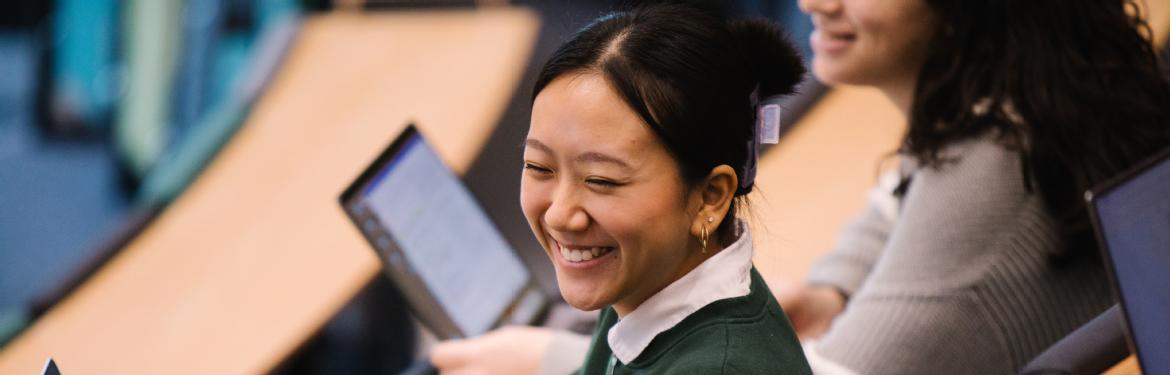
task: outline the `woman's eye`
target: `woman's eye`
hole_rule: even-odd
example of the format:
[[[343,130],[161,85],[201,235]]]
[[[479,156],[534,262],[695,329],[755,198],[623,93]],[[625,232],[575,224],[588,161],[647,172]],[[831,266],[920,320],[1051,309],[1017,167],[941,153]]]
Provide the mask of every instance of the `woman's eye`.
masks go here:
[[[591,179],[586,179],[586,183],[592,185],[605,188],[611,188],[616,187],[621,185],[618,183],[604,179],[590,178]]]
[[[524,168],[525,170],[540,174],[551,174],[551,170],[532,163],[524,163]]]

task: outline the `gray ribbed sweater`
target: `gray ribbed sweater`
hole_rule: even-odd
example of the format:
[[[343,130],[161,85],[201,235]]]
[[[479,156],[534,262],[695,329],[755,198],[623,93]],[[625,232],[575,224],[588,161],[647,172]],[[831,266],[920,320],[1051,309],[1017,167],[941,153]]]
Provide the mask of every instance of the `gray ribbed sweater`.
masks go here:
[[[810,272],[809,283],[835,285],[851,296],[844,312],[837,318],[816,349],[818,354],[863,374],[1013,374],[1039,352],[1113,304],[1103,266],[1089,262],[1055,266],[1049,256],[1062,245],[1054,223],[1037,194],[1026,192],[1018,154],[1003,148],[986,137],[957,144],[943,152],[954,160],[939,168],[917,168],[895,214],[884,213],[880,204],[874,201],[840,233],[835,249],[820,260]]]

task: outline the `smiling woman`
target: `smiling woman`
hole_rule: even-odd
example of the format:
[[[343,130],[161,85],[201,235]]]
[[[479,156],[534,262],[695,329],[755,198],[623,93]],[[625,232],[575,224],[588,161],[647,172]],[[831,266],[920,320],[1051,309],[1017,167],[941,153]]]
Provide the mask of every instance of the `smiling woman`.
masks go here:
[[[846,82],[857,85],[889,87],[904,97],[912,94],[913,86],[919,68],[926,57],[928,45],[937,27],[937,17],[922,0],[896,0],[876,1],[854,0],[802,0],[806,11],[815,12],[819,15],[812,18],[815,28],[809,40],[816,54],[811,67],[818,78],[827,82]]]
[[[582,310],[604,310],[581,373],[810,373],[794,333],[768,289],[753,268],[751,239],[747,227],[736,218],[736,208],[753,186],[751,172],[756,156],[756,99],[789,94],[804,72],[800,58],[778,28],[764,21],[729,20],[715,10],[690,5],[661,4],[603,16],[582,30],[549,59],[537,80],[530,129],[525,145],[520,201],[531,228],[554,265],[562,295],[568,303]]]
[[[1013,374],[1044,349],[1114,304],[1083,200],[1083,193],[1170,144],[1170,83],[1161,77],[1137,0],[800,0],[799,5],[813,18],[814,74],[827,83],[871,86],[883,92],[906,118],[907,131],[900,146],[902,165],[870,194],[870,203],[840,234],[836,246],[811,268],[805,285],[779,298],[800,335],[818,340],[807,351],[817,371],[829,367],[869,374]]]
[[[734,170],[722,165],[711,177],[707,197],[682,185],[678,167],[664,146],[598,74],[566,75],[551,82],[536,99],[525,155],[525,173],[522,181],[521,202],[533,230],[555,264],[562,293],[570,304],[583,310],[594,310],[613,305],[620,315],[627,315],[644,300],[700,263],[712,253],[697,249],[705,225],[713,227],[706,219],[724,216],[736,186]],[[699,236],[690,235],[692,226],[699,227]]]

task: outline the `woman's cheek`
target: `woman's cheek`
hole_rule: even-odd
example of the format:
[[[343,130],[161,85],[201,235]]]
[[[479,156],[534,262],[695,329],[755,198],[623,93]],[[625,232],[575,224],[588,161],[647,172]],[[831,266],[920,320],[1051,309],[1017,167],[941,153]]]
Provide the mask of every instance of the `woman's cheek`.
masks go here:
[[[541,216],[548,206],[549,199],[546,193],[547,187],[541,186],[549,184],[527,177],[523,177],[521,184],[520,202],[522,210],[533,230],[537,231]],[[542,237],[537,232],[538,238]]]

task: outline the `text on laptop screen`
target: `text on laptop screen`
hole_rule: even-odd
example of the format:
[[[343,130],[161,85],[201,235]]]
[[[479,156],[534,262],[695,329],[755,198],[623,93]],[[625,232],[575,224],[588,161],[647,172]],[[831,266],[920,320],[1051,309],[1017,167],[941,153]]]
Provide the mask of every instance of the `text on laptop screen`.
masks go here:
[[[421,138],[416,135],[407,141],[398,154],[385,166],[362,192],[364,203],[395,241],[406,258],[410,269],[421,277],[437,300],[466,335],[473,336],[486,332],[526,285],[529,276],[527,270],[466,188]],[[390,239],[377,239],[374,246],[386,257]],[[393,254],[389,261],[402,261]]]
[[[1140,359],[1146,372],[1157,374],[1170,374],[1170,162],[1170,161],[1163,161],[1130,180],[1100,196],[1094,201],[1102,236],[1113,264],[1115,275]]]

